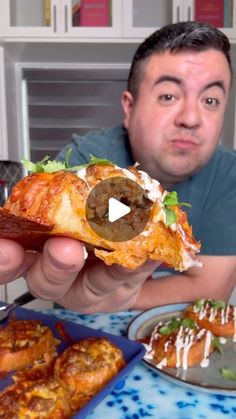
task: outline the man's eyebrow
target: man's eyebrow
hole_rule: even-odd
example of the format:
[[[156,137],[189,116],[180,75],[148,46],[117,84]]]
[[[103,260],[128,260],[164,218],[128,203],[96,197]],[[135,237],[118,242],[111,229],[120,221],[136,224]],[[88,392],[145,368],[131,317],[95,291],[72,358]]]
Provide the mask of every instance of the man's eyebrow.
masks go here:
[[[220,80],[216,80],[216,81],[211,82],[205,86],[203,90],[206,90],[212,87],[218,87],[222,90],[225,95],[226,93],[226,91],[225,87],[224,82]]]
[[[155,80],[154,85],[154,86],[164,82],[171,82],[175,83],[179,85],[184,84],[183,80],[182,79],[175,76],[168,75],[164,75]],[[222,90],[225,95],[226,93],[226,91],[225,86],[223,81],[219,80],[216,80],[209,83],[205,86],[204,85],[203,91],[204,91],[212,87],[217,87],[217,86]]]
[[[162,76],[161,76],[157,79],[155,80],[154,85],[154,86],[161,83],[168,81],[175,83],[179,85],[182,84],[182,80],[179,78],[175,76],[168,75],[164,75]]]

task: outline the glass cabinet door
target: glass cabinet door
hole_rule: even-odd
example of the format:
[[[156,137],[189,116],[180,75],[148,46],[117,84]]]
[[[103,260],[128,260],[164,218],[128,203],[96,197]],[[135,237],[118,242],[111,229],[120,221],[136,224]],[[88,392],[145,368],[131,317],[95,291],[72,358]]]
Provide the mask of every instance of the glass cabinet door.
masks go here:
[[[64,0],[65,2],[64,8],[65,24],[65,31],[68,35],[84,37],[101,37],[106,36],[117,37],[121,37],[122,11],[122,0]]]
[[[209,23],[219,28],[228,35],[231,39],[236,37],[236,13],[235,0],[185,0],[186,15],[193,20],[201,21]]]
[[[217,27],[222,28],[233,28],[233,0],[219,0],[215,1],[209,0],[194,0],[193,5],[193,19],[196,20],[205,22],[210,23]]]
[[[173,1],[171,0],[128,0],[124,0],[124,37],[144,37],[148,35],[160,27],[164,25],[172,22],[173,8]]]
[[[5,26],[5,34],[23,36],[27,36],[55,34],[56,35],[58,27],[58,16],[59,12],[58,8],[60,3],[58,0],[4,0],[3,6],[6,19]]]

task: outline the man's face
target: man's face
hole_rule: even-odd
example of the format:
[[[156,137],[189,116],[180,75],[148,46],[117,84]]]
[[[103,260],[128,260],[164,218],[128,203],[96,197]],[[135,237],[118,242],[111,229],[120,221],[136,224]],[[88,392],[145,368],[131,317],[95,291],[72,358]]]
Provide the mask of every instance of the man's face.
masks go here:
[[[185,52],[155,54],[149,58],[144,66],[143,75],[137,98],[134,102],[132,95],[128,92],[124,92],[122,99],[123,108],[125,113],[124,125],[129,133],[134,159],[141,164],[141,168],[145,170],[153,177],[166,184],[182,180],[198,171],[209,160],[215,149],[221,133],[224,115],[230,87],[230,72],[228,62],[222,53],[213,49],[202,52],[183,51]]]

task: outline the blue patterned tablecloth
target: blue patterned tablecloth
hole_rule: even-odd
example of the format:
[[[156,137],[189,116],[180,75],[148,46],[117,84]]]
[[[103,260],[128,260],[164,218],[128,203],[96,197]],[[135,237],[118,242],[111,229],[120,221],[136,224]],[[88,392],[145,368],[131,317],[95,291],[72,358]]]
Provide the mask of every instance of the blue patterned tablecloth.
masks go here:
[[[144,418],[167,419],[209,419],[236,418],[236,397],[206,393],[189,389],[176,385],[162,377],[156,372],[141,362],[135,366],[135,367],[125,380],[125,384],[123,388],[115,390],[98,405],[92,414],[88,415],[88,419],[135,419]],[[66,310],[60,309],[46,310],[44,312],[53,314],[60,318],[82,324],[83,325],[118,335],[125,335],[127,326],[131,320],[138,312],[130,311],[112,314],[83,315]]]

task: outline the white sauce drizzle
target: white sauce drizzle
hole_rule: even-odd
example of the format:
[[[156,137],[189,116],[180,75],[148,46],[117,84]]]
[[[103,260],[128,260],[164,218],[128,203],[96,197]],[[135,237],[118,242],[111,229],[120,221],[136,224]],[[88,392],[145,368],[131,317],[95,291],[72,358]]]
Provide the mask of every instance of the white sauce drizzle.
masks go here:
[[[164,358],[156,365],[157,368],[162,369],[164,365],[165,367],[167,364],[167,360],[168,359]]]
[[[210,353],[210,349],[212,338],[212,333],[209,331],[207,331],[206,334],[206,338],[204,352],[204,358],[201,363],[200,362],[201,367],[207,367],[209,364],[209,358],[208,360]]]
[[[87,167],[86,167],[79,169],[76,173],[77,176],[81,179],[86,182],[86,175]]]

